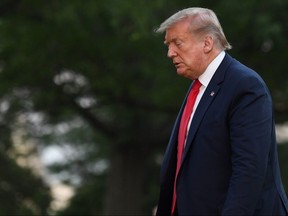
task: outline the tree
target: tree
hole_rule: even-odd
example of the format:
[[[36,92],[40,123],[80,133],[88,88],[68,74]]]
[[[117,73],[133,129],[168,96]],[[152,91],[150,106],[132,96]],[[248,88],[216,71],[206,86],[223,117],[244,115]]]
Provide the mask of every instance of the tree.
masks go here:
[[[158,60],[154,59],[153,53],[161,51],[156,43],[161,44],[160,39],[151,38],[152,23],[150,19],[155,15],[148,8],[143,12],[144,5],[140,9],[130,2],[118,4],[111,1],[88,1],[84,4],[78,1],[51,1],[46,3],[31,1],[17,1],[11,11],[4,14],[1,19],[2,23],[1,40],[6,42],[1,44],[2,48],[1,57],[4,64],[1,77],[6,84],[0,88],[3,96],[12,89],[16,89],[20,92],[25,92],[25,99],[32,102],[30,109],[47,113],[47,121],[55,123],[68,120],[77,115],[86,121],[95,133],[95,137],[102,140],[101,145],[109,145],[109,156],[110,166],[107,178],[108,184],[104,212],[108,214],[115,213],[142,212],[142,205],[143,185],[150,176],[145,176],[146,166],[155,158],[155,150],[159,149],[167,141],[170,125],[169,114],[176,110],[174,103],[166,94],[176,95],[178,90],[168,87],[159,89],[159,84],[169,81],[172,77],[157,73]],[[167,107],[162,105],[164,100],[172,105]],[[83,104],[85,100],[92,104],[87,107]],[[163,60],[163,64],[167,65],[167,61]],[[151,44],[152,49],[146,45]],[[149,3],[156,5],[161,3]],[[148,20],[147,14],[151,15]]]
[[[0,157],[0,163],[6,166],[2,166],[1,171],[0,186],[0,215],[48,215],[51,199],[48,186],[42,181],[40,177],[36,177],[29,169],[21,167],[15,163],[12,159],[8,157],[1,152]]]

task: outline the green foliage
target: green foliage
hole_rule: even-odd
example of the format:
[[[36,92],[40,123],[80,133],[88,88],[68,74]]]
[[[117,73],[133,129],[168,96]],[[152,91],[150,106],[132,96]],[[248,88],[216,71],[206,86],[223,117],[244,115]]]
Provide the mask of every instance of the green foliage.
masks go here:
[[[82,215],[85,209],[85,214],[88,215],[100,215],[103,210],[103,205],[104,205],[102,197],[103,197],[105,185],[104,184],[105,178],[103,179],[104,176],[95,176],[95,180],[89,183],[85,184],[76,190],[77,196],[73,197],[70,202],[70,208],[65,209],[62,211],[58,212],[58,216]]]
[[[30,170],[19,166],[11,159],[1,152],[0,153],[0,164],[2,164],[1,170],[0,183],[0,215],[47,215],[49,208],[51,200],[50,193],[48,186],[38,177],[32,174]]]

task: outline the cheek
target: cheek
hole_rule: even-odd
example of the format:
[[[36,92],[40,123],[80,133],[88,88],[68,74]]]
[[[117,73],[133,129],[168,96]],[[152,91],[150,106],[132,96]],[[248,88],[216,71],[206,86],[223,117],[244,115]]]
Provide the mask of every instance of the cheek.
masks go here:
[[[199,46],[187,46],[182,50],[181,51],[181,55],[182,59],[187,66],[196,68],[198,64],[201,63],[202,60],[201,60],[203,56],[202,55],[201,47]]]
[[[192,65],[198,64],[198,63],[201,58],[197,55],[199,54],[191,51],[187,53],[186,54],[184,58],[185,63],[189,66],[194,66]]]
[[[198,50],[194,50],[190,52],[190,57],[191,61],[195,62],[193,63],[198,63],[202,62],[203,58],[202,52]]]

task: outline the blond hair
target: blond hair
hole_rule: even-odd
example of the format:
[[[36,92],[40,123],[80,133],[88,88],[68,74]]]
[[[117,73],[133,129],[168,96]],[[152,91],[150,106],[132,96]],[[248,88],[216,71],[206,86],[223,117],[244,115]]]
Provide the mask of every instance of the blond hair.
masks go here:
[[[163,22],[158,29],[154,31],[158,33],[162,33],[175,24],[186,19],[189,20],[191,33],[200,35],[205,34],[210,34],[215,42],[219,49],[224,50],[228,50],[232,48],[232,47],[227,40],[224,33],[219,21],[215,13],[211,10],[206,8],[193,7],[191,8],[187,8],[180,11],[174,14]]]

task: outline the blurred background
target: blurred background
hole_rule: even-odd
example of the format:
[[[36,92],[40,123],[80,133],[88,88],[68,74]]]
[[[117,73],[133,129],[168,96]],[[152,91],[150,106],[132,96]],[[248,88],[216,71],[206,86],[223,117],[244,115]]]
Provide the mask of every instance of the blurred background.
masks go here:
[[[167,48],[163,44],[163,35],[156,35],[153,31],[166,18],[181,9],[193,6],[209,7],[215,11],[219,18],[227,38],[234,48],[229,53],[243,63],[254,69],[263,77],[271,91],[274,102],[279,148],[280,166],[286,191],[288,191],[288,75],[287,69],[288,51],[288,1],[284,0],[196,0],[192,1],[182,0],[173,1],[165,0],[51,0],[47,1],[27,0],[0,0],[0,215],[150,215],[157,202],[159,186],[159,174],[162,158],[176,115],[190,82],[184,78],[178,77],[172,64],[166,57]]]

